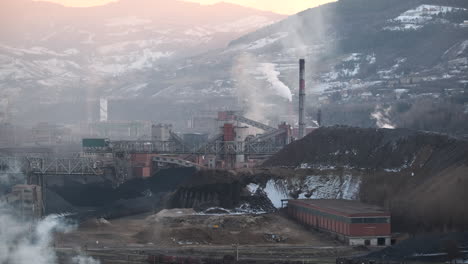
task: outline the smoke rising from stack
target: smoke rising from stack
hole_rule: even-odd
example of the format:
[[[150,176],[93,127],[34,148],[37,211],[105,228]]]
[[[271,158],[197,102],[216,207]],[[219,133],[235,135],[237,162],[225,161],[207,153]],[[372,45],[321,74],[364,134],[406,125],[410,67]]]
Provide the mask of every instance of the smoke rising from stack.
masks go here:
[[[5,264],[53,264],[58,263],[57,255],[52,246],[55,233],[67,233],[73,231],[77,226],[65,220],[64,216],[58,215],[50,215],[36,222],[30,219],[22,219],[21,215],[18,209],[11,206],[5,202],[0,201],[0,263]],[[18,184],[18,178],[11,178],[5,174],[0,174],[0,184],[2,185],[0,189],[0,198],[7,193],[2,193],[2,190],[10,188],[11,185]],[[70,262],[74,264],[98,264],[99,262],[89,257],[83,256],[75,256]],[[22,183],[26,177],[23,176]]]
[[[286,105],[279,104],[282,98],[283,102],[292,100],[292,95],[291,91],[278,77],[280,73],[275,69],[275,65],[271,63],[260,63],[255,56],[249,53],[243,53],[235,59],[232,69],[232,78],[236,80],[236,87],[237,96],[241,102],[241,104],[246,112],[245,114],[247,117],[261,122],[268,123],[272,116],[278,116],[286,113],[287,109]],[[278,98],[277,102],[271,100],[273,98]]]
[[[275,65],[271,63],[261,63],[259,67],[259,69],[266,77],[270,85],[270,89],[276,93],[277,95],[282,97],[286,99],[290,102],[292,101],[292,95],[291,91],[278,77],[281,73],[275,70]]]

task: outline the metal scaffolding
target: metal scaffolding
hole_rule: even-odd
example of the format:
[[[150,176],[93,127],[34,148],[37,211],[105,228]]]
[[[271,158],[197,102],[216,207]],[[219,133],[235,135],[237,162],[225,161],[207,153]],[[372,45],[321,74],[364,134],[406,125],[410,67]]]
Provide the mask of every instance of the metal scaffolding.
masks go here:
[[[0,172],[10,174],[23,174],[28,175],[32,174],[51,175],[103,175],[103,165],[93,159],[85,158],[50,158],[36,157],[18,156],[16,157],[0,157]]]

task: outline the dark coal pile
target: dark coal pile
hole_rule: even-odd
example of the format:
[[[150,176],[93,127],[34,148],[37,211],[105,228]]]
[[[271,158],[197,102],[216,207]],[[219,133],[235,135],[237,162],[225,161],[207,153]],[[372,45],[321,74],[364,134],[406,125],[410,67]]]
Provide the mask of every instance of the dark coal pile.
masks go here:
[[[76,213],[81,210],[77,208],[64,199],[53,191],[49,189],[46,189],[45,197],[46,213],[46,214],[50,214],[71,213]]]
[[[250,195],[242,196],[241,199],[241,204],[238,208],[243,211],[248,212],[258,213],[261,212],[273,212],[277,210],[274,206],[270,199],[267,196],[262,190],[257,190],[257,191],[254,195]]]
[[[238,174],[234,172],[221,170],[201,170],[181,185],[176,192],[171,195],[169,202],[170,208],[193,208],[197,211],[201,212],[216,211],[228,211],[232,213],[257,213],[272,212],[276,210],[272,203],[265,193],[259,190],[254,194],[250,193],[246,188],[246,183],[250,183],[245,175]]]
[[[127,182],[114,189],[110,182],[100,182],[84,184],[67,179],[63,186],[50,186],[50,197],[46,196],[48,200],[48,210],[52,213],[68,213],[72,210],[79,213],[88,215],[90,209],[93,209],[93,216],[111,218],[153,211],[164,206],[163,194],[173,192],[183,182],[195,173],[195,168],[177,168],[173,169],[162,170],[149,179],[134,179]]]
[[[304,163],[312,164],[316,166],[344,166],[368,169],[393,169],[411,166],[415,159],[422,158],[421,165],[433,172],[442,170],[455,163],[462,162],[468,163],[468,141],[456,139],[445,135],[415,131],[406,129],[389,129],[357,128],[337,126],[320,128],[308,135],[304,138],[289,145],[270,159],[265,162],[263,166],[284,166],[297,167]]]
[[[191,208],[200,209],[218,206],[225,208],[233,208],[239,204],[242,187],[239,182],[235,182],[231,183],[208,184],[192,187],[182,187],[178,189],[171,199],[170,204],[171,208]]]
[[[431,234],[418,236],[401,242],[394,246],[386,248],[377,252],[373,252],[366,256],[365,258],[381,260],[391,260],[400,261],[405,260],[428,261],[448,261],[454,258],[463,258],[463,250],[465,250],[468,245],[468,233]]]

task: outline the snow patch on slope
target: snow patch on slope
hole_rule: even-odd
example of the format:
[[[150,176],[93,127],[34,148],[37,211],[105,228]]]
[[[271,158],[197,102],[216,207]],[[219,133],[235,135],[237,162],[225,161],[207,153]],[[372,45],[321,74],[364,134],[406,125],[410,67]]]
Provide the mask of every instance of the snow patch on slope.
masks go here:
[[[269,180],[263,190],[276,208],[281,208],[281,200],[288,199],[338,199],[357,200],[358,198],[361,182],[361,177],[350,175],[352,174],[346,174],[342,175],[310,175],[302,179],[282,180]]]
[[[448,6],[428,5],[421,5],[416,8],[409,10],[403,13],[397,17],[393,19],[389,20],[389,22],[397,25],[393,25],[384,27],[384,30],[397,31],[401,31],[416,30],[421,28],[429,22],[434,20],[436,16],[440,14],[444,14],[457,11],[467,11],[463,8],[457,8]]]
[[[163,43],[163,39],[149,39],[145,40],[140,40],[130,41],[115,43],[110,45],[102,46],[98,48],[98,52],[102,54],[117,53],[125,51],[127,48],[140,49],[150,47],[154,47],[159,45]]]
[[[248,50],[253,50],[262,48],[272,44],[283,38],[287,37],[290,34],[286,32],[279,32],[268,37],[260,39],[256,41],[249,44],[246,48]]]
[[[104,61],[98,61],[94,64],[89,67],[98,72],[105,74],[110,74],[114,76],[120,75],[124,73],[129,71],[140,70],[147,68],[152,68],[154,65],[154,63],[163,58],[167,58],[172,56],[174,52],[165,52],[153,51],[149,49],[145,49],[140,52],[135,53],[128,57],[124,57],[118,56],[111,57],[108,59],[114,59],[112,63],[107,63]]]

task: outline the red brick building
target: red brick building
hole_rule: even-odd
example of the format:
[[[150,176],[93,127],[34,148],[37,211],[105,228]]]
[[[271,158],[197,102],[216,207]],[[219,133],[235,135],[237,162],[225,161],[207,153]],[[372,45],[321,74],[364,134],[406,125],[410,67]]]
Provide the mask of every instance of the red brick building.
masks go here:
[[[302,223],[306,225],[329,233],[350,245],[385,246],[391,244],[391,236],[390,213],[385,211],[381,207],[361,203],[357,201],[345,200],[288,200],[288,214]]]

